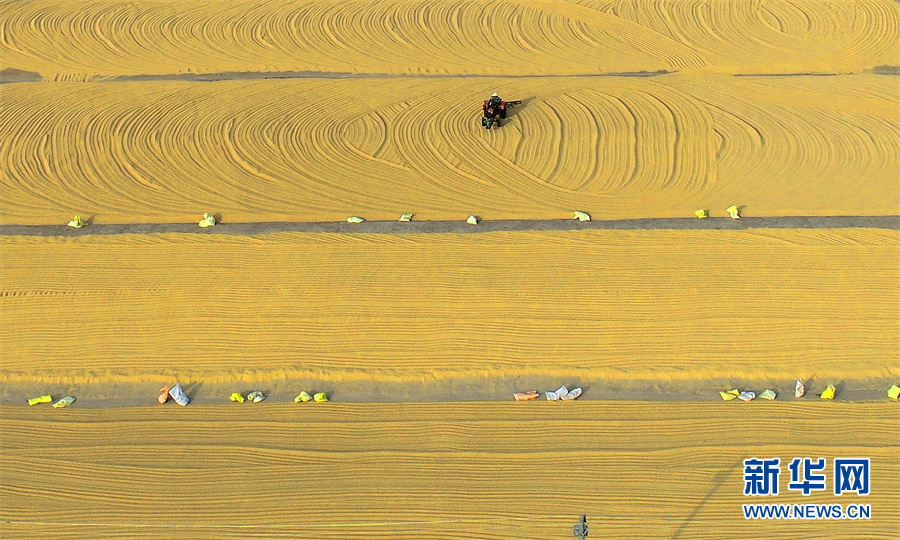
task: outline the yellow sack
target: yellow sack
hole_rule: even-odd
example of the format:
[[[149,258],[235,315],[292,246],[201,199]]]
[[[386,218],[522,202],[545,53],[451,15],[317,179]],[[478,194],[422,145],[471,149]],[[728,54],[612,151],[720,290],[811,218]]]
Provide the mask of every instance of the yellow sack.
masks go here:
[[[31,406],[42,403],[49,403],[53,400],[49,394],[29,399],[28,402],[29,406]]]
[[[314,395],[314,401],[317,402],[328,402],[328,398],[324,392],[319,392]]]
[[[473,215],[470,215],[466,220],[467,223],[471,225],[476,225],[480,222],[479,221],[477,217]]]
[[[719,392],[722,399],[726,401],[732,400],[736,398],[740,395],[740,391],[737,389],[733,389],[726,392],[721,391]]]
[[[821,393],[820,398],[829,400],[834,398],[836,389],[834,385],[829,384],[823,392]]]
[[[403,213],[400,217],[398,221],[401,222],[410,222],[413,215],[412,213]]]
[[[576,219],[581,222],[587,222],[591,221],[591,219],[590,215],[584,212],[575,210],[577,211],[573,211],[573,219]]]
[[[773,390],[769,389],[766,389],[761,393],[759,397],[763,399],[771,400],[775,400],[776,398],[776,394]]]
[[[308,392],[302,391],[301,393],[296,396],[294,402],[297,403],[303,402],[307,402],[313,399],[314,398],[307,393]]]
[[[887,391],[887,396],[891,399],[896,401],[900,395],[900,388],[896,385],[892,385]]]
[[[702,219],[708,218],[708,214],[706,210],[704,209],[699,209],[694,212],[694,214],[697,218]]]
[[[737,206],[733,205],[726,209],[726,210],[731,218],[736,220],[740,219],[739,210]]]
[[[243,403],[245,400],[241,393],[233,392],[229,398],[230,401],[233,402]]]
[[[83,227],[84,225],[84,221],[80,217],[79,215],[75,215],[73,219],[68,222],[67,225],[69,227],[78,229]]]
[[[214,217],[207,213],[203,213],[203,218],[199,222],[199,227],[204,228],[211,227],[216,225],[216,221]]]
[[[349,223],[361,223],[365,221],[364,218],[363,218],[356,216],[350,216],[352,217],[348,217],[346,221]]]

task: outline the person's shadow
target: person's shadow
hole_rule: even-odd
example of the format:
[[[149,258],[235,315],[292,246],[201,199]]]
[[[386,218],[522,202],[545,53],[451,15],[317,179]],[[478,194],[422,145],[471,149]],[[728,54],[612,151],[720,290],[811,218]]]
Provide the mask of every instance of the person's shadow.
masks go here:
[[[687,527],[691,526],[694,520],[700,513],[708,502],[713,499],[717,491],[722,487],[729,475],[733,474],[739,470],[742,465],[742,461],[736,464],[719,471],[712,480],[712,487],[703,498],[693,508],[690,514],[682,523],[672,536],[673,540],[681,538]]]

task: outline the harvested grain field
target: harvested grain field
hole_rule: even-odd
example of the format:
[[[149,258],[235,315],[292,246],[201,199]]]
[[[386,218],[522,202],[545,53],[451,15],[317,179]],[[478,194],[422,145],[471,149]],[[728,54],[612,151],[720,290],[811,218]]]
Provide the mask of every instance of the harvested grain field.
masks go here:
[[[544,0],[445,0],[335,1],[324,0],[196,1],[39,0],[28,2],[4,2],[7,12],[0,30],[6,65],[40,73],[47,80],[83,80],[95,76],[189,73],[309,71],[408,74],[500,74],[523,75],[599,73],[666,69],[672,71],[716,71],[744,73],[850,72],[898,62],[898,5],[888,0],[818,0],[710,3],[698,0],[652,4],[638,0],[586,0],[559,2]],[[502,62],[492,63],[485,52],[494,50]]]
[[[476,235],[341,235],[284,233],[255,236],[155,235],[89,236],[76,239],[5,237],[2,355],[6,360],[2,380],[8,383],[66,381],[74,384],[154,381],[163,376],[208,383],[239,381],[261,383],[286,378],[379,382],[450,381],[457,378],[481,378],[488,387],[494,379],[579,376],[588,380],[704,381],[733,378],[792,381],[796,376],[866,380],[897,375],[896,307],[900,304],[898,231],[848,229],[817,231],[595,231],[487,233]]]
[[[900,3],[882,0],[645,1],[641,0],[0,0],[0,537],[569,538],[578,515],[587,515],[591,538],[881,538],[900,528],[898,416],[884,389],[900,381]],[[871,519],[745,520],[741,505],[871,505]],[[781,458],[779,496],[744,497],[745,458]],[[835,458],[870,458],[871,494],[834,496]],[[827,458],[827,488],[806,497],[787,487],[794,457]],[[512,391],[555,389],[561,384],[583,388],[578,401],[510,403]],[[520,103],[490,131],[480,127],[481,103],[494,91]],[[155,405],[158,387],[179,381],[192,402],[187,408]],[[719,390],[777,391],[777,401],[721,401]],[[66,409],[24,405],[30,397],[53,401],[68,394],[77,399]],[[330,403],[290,404],[301,390],[326,393]],[[266,392],[262,404],[228,403],[230,393]],[[204,211],[219,220],[214,229],[195,228]],[[567,221],[576,209],[593,215],[590,223]],[[88,224],[77,231],[64,228],[75,213]],[[837,394],[833,402],[817,399],[829,383]],[[806,396],[793,397],[796,377],[806,382]],[[406,211],[419,223],[395,222]],[[713,219],[692,220],[699,208]]]
[[[414,211],[420,219],[463,219],[472,212],[485,219],[541,219],[566,217],[577,207],[605,219],[690,216],[700,206],[721,214],[735,202],[745,206],[745,215],[900,215],[897,177],[900,166],[900,112],[896,77],[872,74],[809,78],[678,75],[648,78],[468,79],[235,80],[212,83],[165,81],[12,85],[3,92],[11,106],[0,122],[0,162],[7,164],[0,180],[7,204],[0,223],[61,224],[77,212],[101,223],[191,222],[202,212],[214,210],[226,221],[337,221],[356,214],[371,219],[396,219],[401,212]],[[488,132],[478,126],[478,100],[492,89],[525,102],[501,129]],[[327,110],[333,99],[342,106]]]
[[[567,538],[579,513],[587,514],[592,536],[627,539],[647,537],[697,539],[727,534],[787,538],[883,538],[900,525],[896,478],[900,471],[896,435],[900,422],[892,408],[877,404],[754,404],[544,403],[240,405],[177,409],[150,407],[114,410],[37,410],[2,406],[2,463],[3,535],[13,537],[208,537],[423,538]],[[806,455],[831,458],[862,455],[872,457],[873,492],[869,497],[842,496],[840,503],[865,501],[873,506],[871,520],[749,521],[742,518],[742,460],[751,456],[780,456],[783,461]],[[786,490],[785,470],[777,503],[802,504],[835,502],[829,492],[805,496]]]

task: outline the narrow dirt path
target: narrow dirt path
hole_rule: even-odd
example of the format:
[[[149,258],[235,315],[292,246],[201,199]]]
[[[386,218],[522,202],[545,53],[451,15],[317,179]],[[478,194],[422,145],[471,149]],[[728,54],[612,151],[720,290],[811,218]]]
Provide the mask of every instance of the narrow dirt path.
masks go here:
[[[887,216],[751,217],[734,220],[727,218],[710,218],[701,220],[693,218],[650,218],[580,222],[568,219],[548,220],[506,220],[484,221],[473,227],[462,220],[396,222],[398,221],[373,221],[356,224],[341,222],[269,222],[221,223],[212,228],[200,229],[196,223],[120,224],[89,225],[81,229],[72,229],[62,225],[0,225],[0,236],[65,236],[176,233],[250,235],[283,232],[394,234],[413,233],[478,233],[504,231],[546,231],[607,229],[614,230],[649,230],[660,229],[683,230],[732,230],[765,228],[790,229],[874,228],[900,230],[900,214]]]

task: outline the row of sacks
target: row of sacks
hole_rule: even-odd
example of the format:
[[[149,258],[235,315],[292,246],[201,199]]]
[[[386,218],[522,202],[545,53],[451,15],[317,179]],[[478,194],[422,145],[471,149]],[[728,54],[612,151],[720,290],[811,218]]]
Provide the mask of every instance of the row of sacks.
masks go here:
[[[575,210],[573,213],[573,219],[583,222],[587,222],[591,221],[590,215],[586,212]],[[473,214],[468,216],[466,219],[466,223],[473,225],[478,225],[482,220]],[[410,213],[403,213],[398,220],[400,222],[411,222],[414,214]],[[352,216],[347,218],[347,223],[362,223],[366,221],[364,218],[357,216]]]
[[[159,389],[158,401],[160,404],[164,404],[168,401],[170,397],[179,405],[186,406],[190,403],[190,400],[180,385],[180,383],[177,383],[170,388],[169,386],[164,386]]]
[[[757,397],[762,399],[775,400],[777,395],[773,389],[765,389],[758,397],[754,392],[735,389],[720,392],[720,397],[726,401],[734,400],[751,401]],[[159,404],[165,404],[170,397],[181,406],[186,406],[190,401],[179,384],[172,387],[165,386],[160,389],[158,400]],[[551,401],[562,400],[574,400],[581,396],[582,388],[575,388],[570,390],[564,385],[554,391],[546,391],[546,398]],[[262,391],[252,391],[246,397],[237,392],[231,394],[229,401],[242,403],[246,401],[257,403],[266,399]],[[325,392],[319,392],[312,395],[303,391],[294,398],[294,403],[313,402],[329,402]],[[514,392],[514,400],[519,401],[526,401],[536,399],[541,395],[535,390],[522,392]],[[28,405],[32,406],[53,402],[52,396],[48,394],[27,399]],[[52,408],[65,408],[75,402],[75,396],[65,396],[52,404]],[[836,387],[830,383],[819,395],[820,399],[830,400],[835,397]],[[893,384],[887,389],[887,397],[895,402],[900,398],[900,386]],[[802,398],[805,394],[805,387],[799,377],[795,384],[794,398]]]
[[[202,228],[214,227],[217,223],[215,217],[208,213],[204,213],[198,223],[199,227]],[[77,214],[67,224],[68,227],[78,229],[82,228],[87,225],[87,222]]]
[[[208,213],[204,213],[198,225],[202,228],[211,227],[216,225],[216,219]],[[584,212],[575,210],[572,218],[582,222],[587,222],[591,221],[590,215]],[[351,216],[346,219],[347,223],[355,224],[367,221],[362,217],[358,216]],[[466,219],[466,223],[473,225],[477,225],[481,220],[476,215],[469,215]],[[410,213],[402,213],[398,220],[400,222],[411,222],[414,214]]]
[[[246,397],[241,393],[235,392],[230,395],[229,400],[232,402],[243,403],[246,401],[252,403],[258,403],[266,399],[266,397],[262,391],[253,391],[248,393]]]
[[[776,392],[769,387],[758,395],[755,392],[734,388],[729,390],[719,392],[721,398],[726,401],[734,400],[751,401],[758,397],[767,400],[775,400],[777,396]],[[554,391],[545,391],[546,399],[550,401],[577,399],[582,393],[581,387],[570,390],[564,385]],[[512,395],[516,401],[527,401],[536,399],[540,396],[540,392],[533,390],[521,392],[516,392]],[[822,392],[816,395],[821,399],[830,400],[835,398],[836,388],[833,384],[829,384]],[[893,383],[887,390],[887,397],[894,401],[900,400],[900,387]],[[795,381],[794,398],[800,398],[804,396],[806,390],[801,378]]]
[[[736,388],[719,392],[720,396],[724,401],[728,401],[736,399],[743,401],[751,401],[757,397],[756,393],[751,391],[743,391]],[[795,398],[799,398],[805,396],[805,387],[802,382],[802,378],[798,378],[795,384],[795,388],[794,392]],[[767,388],[758,397],[769,400],[775,400],[777,396],[775,391]],[[835,386],[829,385],[821,395],[822,399],[832,399],[834,395]]]
[[[45,403],[52,403],[52,408],[65,408],[72,404],[76,399],[72,396],[66,396],[54,402],[50,394],[27,399],[28,405],[33,406]]]
[[[726,401],[737,399],[744,401],[751,401],[757,397],[756,393],[751,391],[742,391],[737,388],[726,391],[720,391],[719,393],[722,399]],[[776,400],[776,393],[771,389],[765,389],[758,397],[769,400]]]
[[[258,403],[266,399],[266,397],[262,391],[254,391],[249,393],[246,397],[242,394],[237,392],[232,393],[228,400],[232,402],[243,403],[245,402]],[[325,392],[319,392],[311,395],[305,391],[303,391],[295,397],[294,402],[297,403],[313,401],[318,403],[321,402],[327,402],[329,401]]]
[[[740,213],[740,209],[737,205],[733,205],[725,209],[731,219],[736,220],[741,219]],[[702,208],[695,211],[694,214],[698,219],[705,219],[709,218],[709,214],[708,209]]]
[[[198,223],[199,228],[207,228],[216,226],[217,222],[216,218],[212,215],[208,213],[204,213]],[[73,219],[68,222],[67,226],[72,228],[79,229],[83,227],[87,224],[80,216],[76,214]],[[584,212],[575,210],[572,218],[582,222],[587,222],[591,221],[590,215]],[[364,218],[357,216],[350,216],[345,220],[349,223],[362,223],[366,221]],[[400,222],[411,222],[414,214],[410,213],[403,213],[398,220]],[[465,222],[471,225],[477,225],[481,219],[473,215],[469,215]]]
[[[719,392],[721,398],[726,401],[737,399],[744,401],[751,401],[757,397],[756,393],[749,391],[742,391],[735,388],[733,389]],[[824,390],[816,395],[821,399],[826,400],[830,400],[834,399],[836,392],[836,387],[832,384],[828,384]],[[798,378],[795,383],[794,393],[794,397],[798,399],[805,395],[806,390],[801,378]],[[897,401],[900,396],[900,387],[893,383],[887,390],[887,397],[892,400]],[[758,397],[769,400],[776,400],[776,393],[771,389],[765,389]]]
[[[582,392],[581,387],[570,390],[564,385],[553,391],[545,391],[545,397],[549,401],[574,400],[581,396]],[[516,392],[512,395],[516,401],[527,401],[537,399],[540,395],[539,391],[533,390],[522,392]]]
[[[214,227],[217,223],[216,217],[208,213],[204,213],[198,223],[199,228]],[[73,219],[68,222],[67,226],[72,228],[79,229],[83,227],[87,224],[80,216],[76,214]],[[587,222],[591,221],[591,216],[586,212],[575,210],[573,213],[573,219],[583,222]],[[731,218],[737,220],[742,218],[739,213],[740,209],[737,205],[733,205],[725,210]],[[698,219],[705,219],[709,217],[708,210],[702,208],[695,211],[694,214]],[[414,214],[410,213],[402,213],[398,220],[400,222],[411,222]],[[349,223],[362,223],[366,221],[364,218],[357,216],[350,216],[345,220]],[[482,220],[473,214],[468,216],[466,223],[472,225],[476,225]]]

